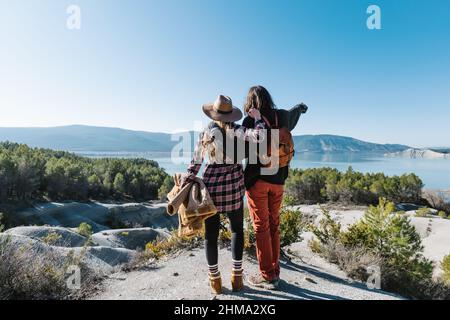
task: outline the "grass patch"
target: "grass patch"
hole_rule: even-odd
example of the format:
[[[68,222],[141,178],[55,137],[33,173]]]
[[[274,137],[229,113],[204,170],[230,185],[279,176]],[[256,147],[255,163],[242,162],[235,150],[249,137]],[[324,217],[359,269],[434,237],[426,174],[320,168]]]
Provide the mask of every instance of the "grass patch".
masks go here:
[[[203,242],[203,238],[201,233],[193,237],[180,237],[177,230],[173,230],[170,236],[166,239],[157,239],[146,244],[145,249],[137,253],[134,259],[123,267],[124,272],[144,268],[155,261],[165,256],[179,252],[179,251],[193,249],[199,247]]]
[[[60,300],[71,299],[80,299],[85,297],[91,291],[101,276],[86,266],[82,261],[85,253],[85,248],[80,254],[76,254],[72,251],[67,257],[63,257],[59,252],[50,246],[44,243],[31,243],[18,246],[13,243],[9,237],[2,237],[0,240],[0,299],[14,299],[39,300],[56,299]],[[80,280],[81,287],[72,289],[69,285],[70,281],[70,276],[73,268],[79,268],[81,277]],[[51,235],[48,242],[55,238]]]
[[[450,284],[450,254],[448,255],[446,255],[441,263],[441,265],[443,272],[443,279],[446,283]]]

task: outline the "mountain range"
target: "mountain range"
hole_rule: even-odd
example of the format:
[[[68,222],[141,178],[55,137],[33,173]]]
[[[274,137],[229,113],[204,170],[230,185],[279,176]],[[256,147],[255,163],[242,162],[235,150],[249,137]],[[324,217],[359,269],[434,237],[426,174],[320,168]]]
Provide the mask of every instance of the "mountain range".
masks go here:
[[[47,127],[0,128],[0,141],[8,141],[27,144],[32,147],[37,147],[78,152],[87,151],[112,152],[170,152],[179,141],[172,141],[172,135],[168,133],[163,133],[127,130],[119,128],[102,127],[79,125],[69,125],[71,126]],[[410,148],[409,146],[394,144],[380,144],[367,142],[349,137],[330,135],[299,135],[293,137],[297,151],[321,153],[332,152],[355,152],[386,153],[401,152]],[[195,133],[189,132],[193,138]]]

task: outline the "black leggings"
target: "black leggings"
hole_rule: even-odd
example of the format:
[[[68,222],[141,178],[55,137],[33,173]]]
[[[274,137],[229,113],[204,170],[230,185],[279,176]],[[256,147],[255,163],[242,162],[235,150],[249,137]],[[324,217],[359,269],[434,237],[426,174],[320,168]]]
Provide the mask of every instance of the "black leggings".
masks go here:
[[[220,228],[220,214],[217,214],[205,220],[205,248],[208,265],[216,265],[218,262],[218,240]],[[231,245],[232,256],[233,260],[242,260],[243,254],[244,239],[243,224],[243,206],[239,209],[227,214],[230,224],[232,234]]]

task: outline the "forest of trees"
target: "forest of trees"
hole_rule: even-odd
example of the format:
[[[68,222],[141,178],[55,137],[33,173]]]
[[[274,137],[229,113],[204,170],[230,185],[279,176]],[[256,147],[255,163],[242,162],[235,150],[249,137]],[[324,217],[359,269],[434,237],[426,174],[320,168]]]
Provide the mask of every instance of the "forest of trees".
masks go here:
[[[117,199],[142,200],[151,200],[164,197],[173,185],[172,179],[155,161],[142,159],[114,159],[106,158],[96,159],[83,157],[67,152],[35,148],[31,148],[22,144],[5,142],[0,144],[0,202],[42,199],[57,200]]]
[[[292,203],[322,203],[327,201],[360,204],[377,204],[380,198],[384,198],[397,203],[404,202],[419,204],[423,203],[422,194],[423,183],[417,175],[413,174],[407,174],[400,176],[387,176],[382,173],[375,173],[375,174],[355,172],[351,167],[345,173],[332,168],[296,169],[291,170],[288,180],[286,182],[286,199]]]
[[[56,200],[121,199],[135,201],[153,200],[164,197],[173,186],[173,180],[155,161],[143,159],[89,158],[76,155],[72,153],[47,149],[31,148],[22,144],[5,142],[0,144],[0,202],[43,199]],[[350,167],[345,173],[332,168],[292,169],[286,184],[286,201],[293,203],[320,203],[329,201],[362,204],[376,204],[380,197],[396,202],[422,203],[422,192],[423,184],[420,178],[413,174],[389,177],[382,173],[368,174],[356,172]]]

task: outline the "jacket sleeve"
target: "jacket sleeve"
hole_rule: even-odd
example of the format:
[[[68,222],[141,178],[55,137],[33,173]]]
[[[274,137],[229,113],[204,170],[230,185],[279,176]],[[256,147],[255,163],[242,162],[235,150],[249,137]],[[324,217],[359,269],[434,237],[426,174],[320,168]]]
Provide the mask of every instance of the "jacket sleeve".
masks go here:
[[[295,128],[298,122],[301,115],[301,106],[300,104],[295,106],[289,110],[286,110],[280,109],[279,112],[282,121],[281,125],[286,127],[291,131]]]
[[[264,121],[263,120],[259,120],[255,122],[255,124],[254,128],[248,128],[244,126],[240,125],[235,125],[234,129],[236,137],[245,141],[247,141],[257,143],[262,141],[265,140],[265,132],[266,126]]]

